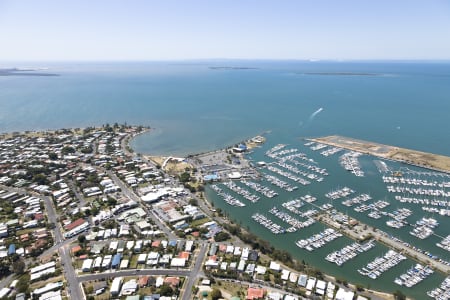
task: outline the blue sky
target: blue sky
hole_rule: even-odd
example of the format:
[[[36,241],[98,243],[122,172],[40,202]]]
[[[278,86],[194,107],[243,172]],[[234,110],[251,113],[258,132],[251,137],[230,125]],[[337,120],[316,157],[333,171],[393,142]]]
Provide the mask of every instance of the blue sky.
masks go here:
[[[165,60],[218,58],[267,59],[335,59],[342,60],[357,59],[450,59],[450,1],[446,0],[312,0],[308,1],[296,0],[225,0],[221,1],[207,0],[163,0],[159,1],[119,0],[30,1],[14,0],[10,1],[0,0],[0,61],[64,60]]]

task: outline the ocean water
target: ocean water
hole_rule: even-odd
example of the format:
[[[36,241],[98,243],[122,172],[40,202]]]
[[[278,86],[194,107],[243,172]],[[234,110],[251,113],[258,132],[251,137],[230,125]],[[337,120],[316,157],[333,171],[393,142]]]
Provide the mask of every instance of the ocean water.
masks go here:
[[[450,137],[448,121],[450,110],[450,63],[396,62],[311,62],[289,61],[192,61],[185,62],[81,63],[35,64],[31,67],[50,67],[46,71],[60,76],[0,76],[0,132],[91,126],[115,122],[151,126],[153,130],[134,139],[131,146],[139,153],[183,156],[224,147],[266,131],[268,140],[264,148],[251,155],[255,160],[264,159],[263,150],[281,142],[301,149],[303,142],[301,138],[336,134],[450,156]],[[230,207],[208,190],[209,199],[217,206],[224,208],[237,222],[277,245],[281,245],[295,256],[308,262],[331,274],[338,276],[344,272],[351,281],[376,288],[392,291],[399,288],[392,283],[393,278],[407,270],[413,262],[409,260],[375,282],[364,278],[347,266],[338,268],[322,259],[333,248],[339,248],[348,243],[349,239],[341,239],[312,254],[295,247],[295,240],[320,231],[323,226],[317,224],[300,233],[292,234],[291,243],[280,243],[285,237],[273,236],[248,218],[255,209],[265,213],[275,204],[266,199],[254,207],[240,210]],[[370,157],[365,157],[362,162],[371,180],[355,178],[341,169],[336,159],[325,160],[317,153],[308,153],[329,169],[331,176],[322,184],[313,184],[298,191],[299,195],[310,193],[319,198],[318,203],[324,203],[323,195],[331,189],[347,185],[360,193],[369,192],[376,200],[389,198]],[[444,277],[436,273],[414,289],[401,289],[407,294],[417,299],[424,299],[426,291],[437,286]],[[395,235],[414,243],[448,260],[450,254],[432,245],[438,240],[419,241],[411,238],[406,229],[397,231]],[[385,247],[379,246],[356,259],[354,264],[359,266],[386,251]],[[349,209],[349,213],[372,225],[376,225],[387,231],[387,227],[368,218]],[[436,233],[447,236],[449,221],[442,219]],[[413,208],[415,214],[409,219],[412,223],[422,215],[420,209]],[[278,204],[294,196],[280,193]],[[404,207],[393,202],[392,208]],[[0,68],[12,66],[0,63]],[[345,211],[345,207],[338,204],[339,208]]]
[[[203,62],[47,64],[37,63],[31,66],[49,68],[46,72],[59,74],[59,76],[0,76],[0,132],[68,127],[78,127],[116,122],[148,125],[156,129],[151,133],[138,138],[132,143],[136,150],[144,153],[182,155],[210,150],[237,142],[245,138],[270,130],[278,137],[290,139],[298,137],[337,134],[426,151],[450,155],[450,144],[447,119],[450,108],[450,63],[394,63],[380,62],[350,63],[346,62],[250,61]],[[215,67],[251,67],[257,69],[209,69]],[[324,109],[311,120],[310,116],[320,108]]]

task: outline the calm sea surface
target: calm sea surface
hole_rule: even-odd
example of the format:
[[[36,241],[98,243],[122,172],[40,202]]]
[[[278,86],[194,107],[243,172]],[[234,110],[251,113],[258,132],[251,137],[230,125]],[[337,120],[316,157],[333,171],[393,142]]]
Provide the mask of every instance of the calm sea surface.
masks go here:
[[[450,155],[450,132],[448,122],[450,111],[450,63],[323,62],[221,61],[203,62],[128,63],[28,64],[34,67],[50,67],[44,73],[54,73],[60,76],[0,76],[0,132],[80,127],[116,122],[151,126],[154,130],[133,140],[132,145],[136,151],[149,154],[168,154],[181,156],[221,148],[269,130],[267,145],[250,156],[254,159],[265,159],[263,152],[278,143],[289,144],[312,157],[329,170],[330,176],[322,183],[301,188],[293,194],[281,193],[275,200],[263,199],[256,205],[247,205],[246,209],[238,210],[227,205],[209,189],[208,194],[216,206],[225,208],[232,217],[254,232],[289,251],[296,257],[302,259],[334,275],[377,288],[392,291],[399,288],[392,282],[395,277],[404,272],[414,263],[409,259],[374,281],[361,276],[354,269],[388,250],[380,245],[341,268],[324,261],[326,254],[349,243],[349,239],[341,238],[312,254],[295,247],[295,241],[320,231],[324,227],[318,223],[300,232],[281,236],[273,235],[248,217],[255,211],[266,213],[273,206],[307,193],[319,197],[318,204],[326,203],[323,194],[338,187],[348,186],[360,193],[370,193],[375,200],[386,199],[392,202],[391,209],[408,206],[395,203],[387,193],[371,157],[362,157],[362,163],[367,175],[364,179],[357,178],[342,170],[336,156],[326,159],[306,148],[300,138],[336,134],[446,155]],[[339,209],[449,260],[449,253],[433,245],[439,240],[433,237],[424,242],[410,236],[407,229],[394,232],[384,225],[386,219],[376,222],[341,205],[339,200],[336,205]],[[443,275],[435,274],[415,287],[401,290],[417,299],[426,299],[425,292],[437,286],[443,279]],[[441,224],[435,231],[441,235],[448,236],[450,221],[435,215]],[[412,224],[423,214],[419,206],[411,206],[415,214],[408,219]],[[391,163],[392,168],[401,168],[398,164]],[[0,68],[13,66],[3,63]],[[290,242],[283,244],[288,236]]]

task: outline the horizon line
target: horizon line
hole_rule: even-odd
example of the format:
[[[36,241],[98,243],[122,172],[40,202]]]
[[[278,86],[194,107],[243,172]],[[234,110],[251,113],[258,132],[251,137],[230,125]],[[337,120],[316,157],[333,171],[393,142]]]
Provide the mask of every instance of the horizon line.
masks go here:
[[[313,63],[328,62],[337,62],[335,63],[344,62],[450,62],[450,58],[440,58],[438,59],[422,58],[409,59],[405,58],[396,58],[352,59],[334,59],[326,58],[328,59],[312,58],[308,59],[304,58],[184,58],[175,58],[171,59],[167,58],[168,59],[38,59],[25,59],[21,60],[11,59],[0,59],[0,63],[92,63],[99,62],[103,63],[138,62],[199,62],[244,61],[268,61],[291,62],[309,62]]]

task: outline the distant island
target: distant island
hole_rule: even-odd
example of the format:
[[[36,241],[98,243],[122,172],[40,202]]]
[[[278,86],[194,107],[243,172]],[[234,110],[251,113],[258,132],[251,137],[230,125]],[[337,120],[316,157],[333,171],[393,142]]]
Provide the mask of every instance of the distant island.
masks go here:
[[[258,69],[260,68],[252,67],[238,67],[222,66],[212,66],[208,68],[210,69],[217,70],[225,69],[228,70],[251,70]]]
[[[302,73],[302,75],[317,75],[336,76],[380,76],[383,74],[371,73],[366,73],[348,72],[309,72],[305,73]]]
[[[40,72],[44,69],[40,69],[16,68],[7,68],[1,69],[0,67],[0,76],[59,76],[59,74]]]

